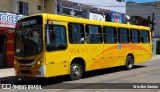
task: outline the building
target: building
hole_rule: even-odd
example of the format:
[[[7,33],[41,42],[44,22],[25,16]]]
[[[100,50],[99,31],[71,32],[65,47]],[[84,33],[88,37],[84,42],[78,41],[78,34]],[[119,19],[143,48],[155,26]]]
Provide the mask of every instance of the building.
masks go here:
[[[29,15],[41,13],[45,12],[50,13],[55,13],[56,7],[56,0],[1,0],[0,5],[0,11],[10,12],[15,13],[17,13],[25,15]]]
[[[103,20],[107,21],[118,22],[122,22],[122,24],[124,20],[124,16],[126,12],[126,4],[125,0],[87,0],[87,2],[84,0],[1,0],[0,5],[0,11],[7,12],[16,13],[24,15],[30,15],[40,13],[50,13],[66,15],[70,15],[80,17],[88,18],[92,19],[94,19],[89,17],[93,16],[100,14]]]
[[[147,19],[151,21],[153,21],[151,22],[155,24],[153,25],[154,26],[150,25],[151,29],[155,32],[152,33],[154,33],[153,37],[154,35],[152,42],[153,45],[152,48],[154,56],[156,54],[160,54],[160,47],[159,49],[160,43],[160,11],[159,13],[160,9],[160,1],[156,1],[158,2],[141,3],[129,2],[126,4],[126,14],[130,16],[130,17],[135,16],[139,16]]]
[[[80,17],[89,18],[89,13],[96,13],[98,14],[105,15],[106,17],[106,21],[113,20],[108,18],[115,17],[116,17],[115,20],[116,23],[118,19],[123,20],[124,20],[123,18],[126,11],[126,4],[125,0],[87,0],[87,3],[86,0],[1,0],[0,5],[0,11],[10,12],[14,13],[18,13],[24,15],[30,15],[40,13],[50,13],[59,14],[76,16]],[[90,14],[92,15],[94,14]]]
[[[0,67],[3,66],[13,66],[14,54],[14,30],[17,19],[18,21],[19,19],[24,17],[23,15],[10,13],[2,12],[0,12]]]
[[[86,0],[1,0],[0,3],[0,49],[0,67],[6,66],[10,66],[13,67],[14,55],[14,34],[15,24],[19,19],[29,15],[41,13],[51,13],[56,14],[69,16],[80,17],[97,20],[102,21],[108,21],[115,22],[124,23],[124,18],[126,6],[126,4],[125,0],[87,0],[87,3]]]
[[[79,17],[87,18],[92,19],[104,21],[108,21],[115,22],[124,23],[124,17],[126,8],[126,4],[125,0],[87,0],[87,3],[86,0],[57,0],[57,14],[66,15],[74,16]]]
[[[143,3],[127,2],[126,5],[126,14],[130,16],[130,17],[134,16],[138,16],[142,17],[146,19],[148,19],[154,23],[157,23],[154,25],[154,29],[151,24],[150,26],[151,28],[154,32],[154,36],[160,36],[160,11],[159,13],[160,9],[160,1],[156,1],[158,2]]]
[[[160,55],[160,37],[154,37],[152,40],[152,47],[153,55],[157,55],[156,54]]]

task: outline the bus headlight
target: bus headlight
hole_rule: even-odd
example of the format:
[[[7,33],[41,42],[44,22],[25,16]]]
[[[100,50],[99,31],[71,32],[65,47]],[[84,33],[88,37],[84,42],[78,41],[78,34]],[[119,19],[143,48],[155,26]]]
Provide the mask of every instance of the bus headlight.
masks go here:
[[[17,64],[15,60],[14,63],[14,67],[17,67]]]
[[[40,65],[41,63],[39,60],[37,64]]]
[[[38,66],[42,64],[40,63],[42,63],[44,59],[42,59],[44,58],[40,59],[37,63]]]
[[[16,65],[16,62],[14,60],[14,65]]]

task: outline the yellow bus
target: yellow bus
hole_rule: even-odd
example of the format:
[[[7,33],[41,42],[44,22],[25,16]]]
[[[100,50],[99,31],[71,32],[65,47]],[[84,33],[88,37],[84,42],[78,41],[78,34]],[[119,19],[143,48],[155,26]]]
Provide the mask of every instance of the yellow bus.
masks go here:
[[[51,14],[47,14],[38,14],[31,16],[26,17],[18,21],[16,25],[15,40],[15,50],[14,65],[15,71],[17,76],[38,77],[50,77],[64,75],[69,75],[72,80],[80,79],[83,73],[87,71],[95,70],[105,68],[120,66],[125,66],[128,70],[132,69],[134,64],[142,63],[152,58],[152,44],[150,28],[148,27],[124,24],[105,22],[73,17],[65,16]]]

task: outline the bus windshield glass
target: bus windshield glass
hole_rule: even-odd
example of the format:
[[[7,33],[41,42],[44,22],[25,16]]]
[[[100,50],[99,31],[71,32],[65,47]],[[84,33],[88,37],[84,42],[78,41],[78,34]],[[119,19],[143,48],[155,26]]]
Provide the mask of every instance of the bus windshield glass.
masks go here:
[[[30,56],[37,55],[42,52],[43,45],[42,44],[42,23],[41,26],[37,24],[36,26],[36,24],[37,22],[39,23],[41,22],[38,22],[40,20],[36,20],[38,19],[37,16],[34,20],[34,18],[29,18],[18,22],[19,26],[17,28],[16,26],[15,39],[15,55],[17,56],[26,57]]]

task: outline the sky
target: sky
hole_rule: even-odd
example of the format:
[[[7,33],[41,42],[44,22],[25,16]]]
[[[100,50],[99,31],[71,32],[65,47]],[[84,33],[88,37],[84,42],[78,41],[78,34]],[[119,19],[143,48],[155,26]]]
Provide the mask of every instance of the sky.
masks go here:
[[[126,0],[127,2],[130,1],[141,3],[148,2],[160,1],[160,0]]]

